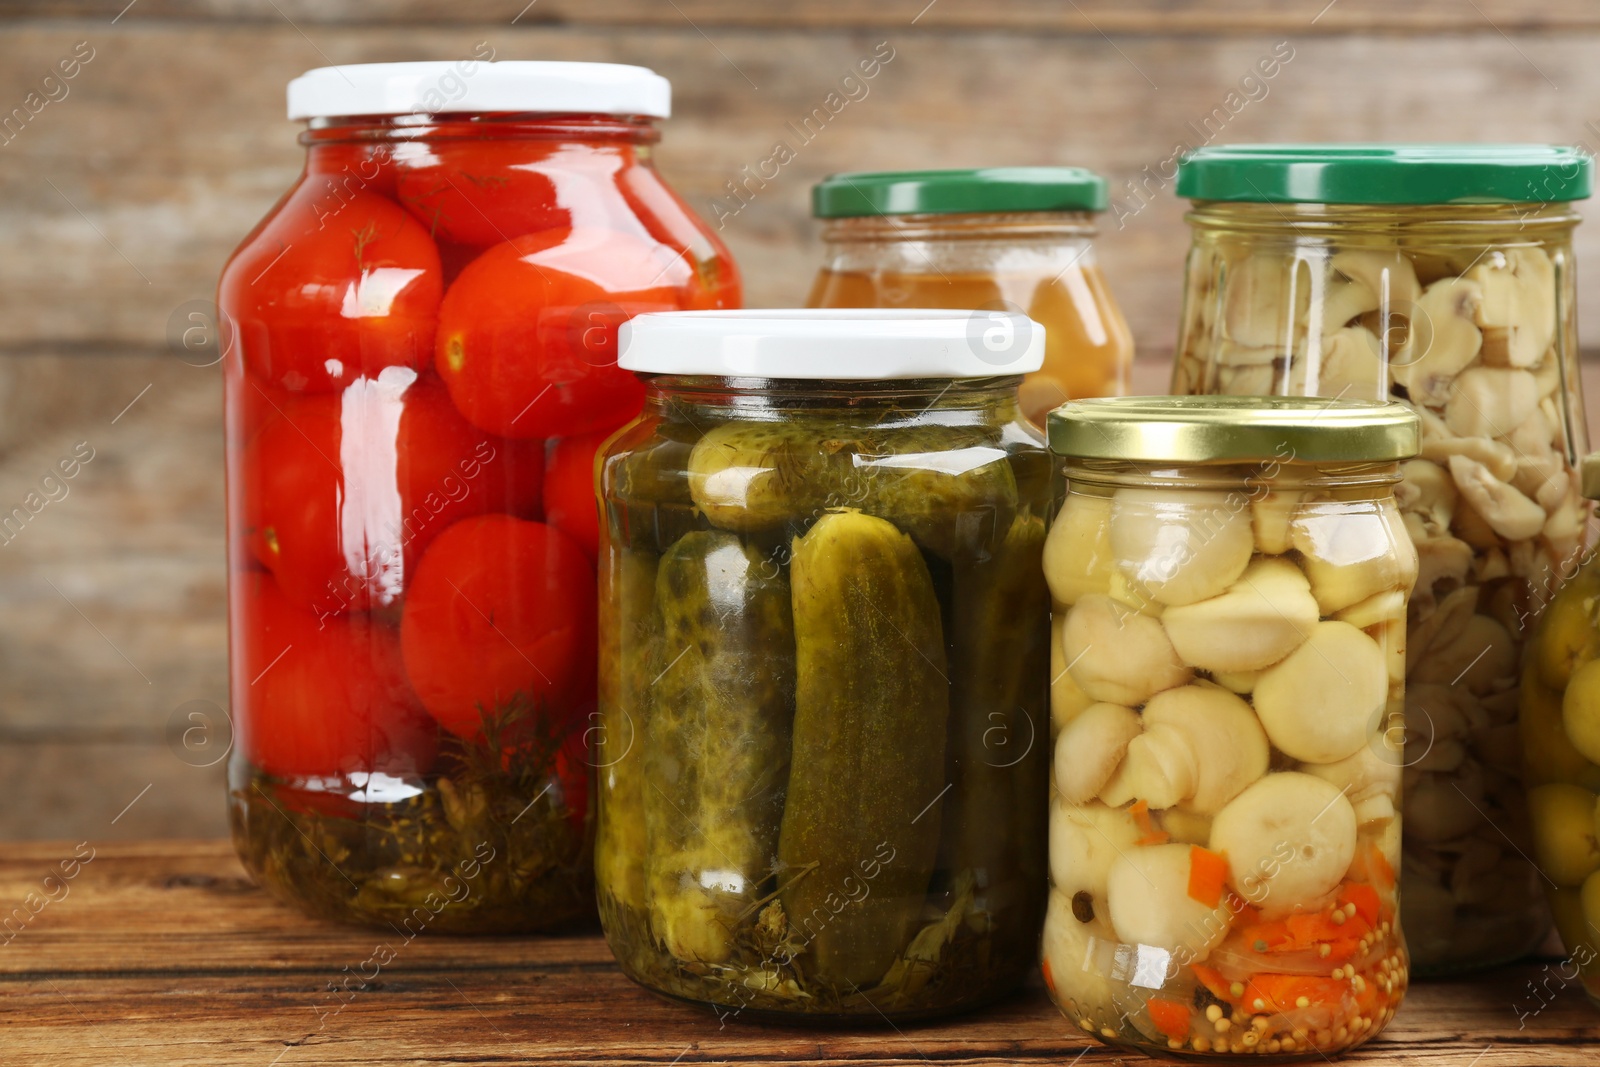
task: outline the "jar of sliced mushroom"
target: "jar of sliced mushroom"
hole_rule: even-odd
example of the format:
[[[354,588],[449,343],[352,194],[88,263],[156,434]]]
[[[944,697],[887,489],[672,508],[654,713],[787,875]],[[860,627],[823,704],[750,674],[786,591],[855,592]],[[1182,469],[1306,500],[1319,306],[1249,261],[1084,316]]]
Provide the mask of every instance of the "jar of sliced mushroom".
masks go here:
[[[1175,393],[1312,395],[1404,401],[1422,420],[1421,454],[1405,464],[1396,497],[1421,565],[1409,612],[1407,729],[1412,759],[1405,772],[1407,834],[1402,877],[1407,932],[1418,974],[1458,971],[1515,959],[1538,944],[1548,926],[1537,874],[1529,863],[1525,808],[1517,783],[1518,668],[1531,623],[1575,566],[1590,509],[1580,494],[1574,465],[1587,447],[1576,361],[1571,202],[1590,195],[1591,162],[1573,150],[1549,146],[1428,146],[1249,146],[1202,149],[1181,166],[1177,188],[1195,202],[1188,217],[1194,233],[1173,383]]]
[[[1076,1025],[1111,1044],[1184,1054],[1300,1056],[1341,1052],[1375,1035],[1391,1017],[1408,985],[1409,961],[1395,908],[1400,847],[1406,604],[1419,565],[1393,494],[1400,467],[1419,447],[1418,418],[1404,405],[1316,399],[1167,397],[1088,400],[1065,404],[1049,416],[1050,450],[1065,457],[1070,491],[1046,538],[1043,570],[1053,598],[1051,887],[1043,944],[1043,975],[1054,1000]]]

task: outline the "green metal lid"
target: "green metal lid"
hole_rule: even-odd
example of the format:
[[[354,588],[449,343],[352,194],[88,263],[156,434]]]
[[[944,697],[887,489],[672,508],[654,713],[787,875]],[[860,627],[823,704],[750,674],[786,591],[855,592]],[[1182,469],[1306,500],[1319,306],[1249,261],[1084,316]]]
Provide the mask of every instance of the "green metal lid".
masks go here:
[[[1184,463],[1256,461],[1331,463],[1392,462],[1416,456],[1420,448],[1420,421],[1407,405],[1309,397],[1257,396],[1149,396],[1088,399],[1068,402],[1049,413],[1047,423],[1050,451],[1072,458]]]
[[[1201,148],[1180,161],[1176,186],[1177,195],[1196,200],[1247,202],[1358,204],[1544,203],[1585,199],[1591,195],[1593,161],[1577,148],[1550,145],[1372,144],[1310,144],[1302,145],[1238,145]]]
[[[1106,181],[1094,172],[1078,167],[1004,167],[976,169],[841,173],[829,176],[812,188],[813,212],[818,219],[880,215],[1058,211],[1104,211],[1108,202]]]

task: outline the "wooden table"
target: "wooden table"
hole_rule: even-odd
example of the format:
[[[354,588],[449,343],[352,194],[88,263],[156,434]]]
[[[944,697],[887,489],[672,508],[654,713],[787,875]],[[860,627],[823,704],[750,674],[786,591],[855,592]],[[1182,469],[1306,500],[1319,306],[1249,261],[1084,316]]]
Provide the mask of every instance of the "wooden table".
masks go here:
[[[731,1024],[723,1029],[710,1013],[665,1002],[636,987],[616,969],[600,936],[488,939],[428,937],[393,945],[397,956],[372,979],[350,978],[347,993],[331,992],[395,935],[318,923],[282,908],[247,881],[226,842],[160,842],[116,845],[0,844],[0,923],[11,914],[11,928],[0,927],[0,1066],[112,1065],[299,1067],[321,1064],[783,1064],[1105,1064],[1138,1062],[1074,1034],[1037,987],[995,1009],[946,1024],[898,1030],[828,1031]],[[1479,978],[1419,986],[1385,1034],[1344,1062],[1469,1067],[1600,1065],[1600,1015],[1549,961],[1511,967]],[[73,866],[74,852],[93,858]]]

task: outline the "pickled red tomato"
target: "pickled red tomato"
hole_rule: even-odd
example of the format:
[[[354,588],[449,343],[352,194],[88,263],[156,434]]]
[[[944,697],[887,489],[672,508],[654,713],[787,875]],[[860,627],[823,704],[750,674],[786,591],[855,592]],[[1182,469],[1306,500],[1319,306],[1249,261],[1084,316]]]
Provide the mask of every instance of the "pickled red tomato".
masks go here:
[[[542,450],[538,443],[497,440],[465,423],[437,382],[416,380],[412,371],[394,368],[373,379],[361,379],[338,394],[304,396],[285,406],[248,447],[244,457],[246,531],[255,554],[290,599],[324,614],[392,604],[425,548],[454,521],[489,510],[538,515],[542,480]]]
[[[673,268],[682,269],[674,252],[631,235],[609,230],[584,228],[526,235],[494,247],[468,265],[447,292],[441,306],[436,365],[457,406],[471,422],[488,432],[514,438],[563,437],[616,428],[635,416],[643,406],[644,386],[633,374],[616,366],[616,333],[622,321],[642,312],[680,309],[683,293],[672,281]]]
[[[595,453],[610,435],[608,430],[548,442],[543,492],[545,520],[571,537],[592,560],[597,559],[599,550],[599,525],[594,474]]]
[[[318,177],[302,183],[267,224],[244,245],[223,271],[219,301],[233,321],[246,370],[263,381],[295,392],[329,392],[388,366],[423,367],[432,351],[443,284],[439,253],[425,229],[397,205],[371,192],[343,190],[335,196]]]
[[[469,740],[482,740],[484,719],[520,709],[544,715],[522,719],[522,728],[577,719],[592,696],[595,670],[596,588],[593,566],[573,540],[551,526],[501,515],[487,515],[458,522],[433,542],[413,577],[401,619],[401,643],[409,678],[424,706],[449,731]]]
[[[321,180],[320,188],[327,193],[323,210],[332,211],[354,191],[364,191],[394,199],[397,191],[397,175],[393,151],[388,145],[353,142],[320,143],[307,157],[307,182],[314,178]]]
[[[423,151],[403,150],[399,152],[397,199],[438,242],[484,248],[528,233],[571,225],[570,213],[558,205],[556,183],[539,169],[547,160],[583,158],[587,150],[523,140],[432,141]]]
[[[234,595],[244,618],[234,631],[245,636],[237,671],[237,690],[247,702],[240,736],[246,757],[264,772],[281,776],[319,776],[358,772],[418,775],[430,770],[437,746],[438,727],[422,709],[406,679],[396,630],[364,616],[322,618],[285,598],[268,575],[251,572],[239,575]]]
[[[714,235],[704,230],[686,203],[649,167],[628,167],[617,173],[617,185],[627,203],[651,237],[675,252],[681,251],[682,265],[674,267],[665,277],[676,281],[682,292],[681,310],[710,310],[740,307],[742,302],[742,284],[730,253]]]

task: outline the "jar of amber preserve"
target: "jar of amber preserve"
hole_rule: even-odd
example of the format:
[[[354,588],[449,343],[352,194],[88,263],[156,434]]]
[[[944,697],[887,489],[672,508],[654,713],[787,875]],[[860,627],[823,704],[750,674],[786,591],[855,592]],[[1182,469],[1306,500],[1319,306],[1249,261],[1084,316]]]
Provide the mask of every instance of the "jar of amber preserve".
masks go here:
[[[290,83],[290,118],[308,120],[306,170],[227,263],[218,300],[234,338],[223,359],[227,465],[231,699],[238,740],[229,770],[234,839],[247,870],[276,895],[313,913],[402,931],[503,932],[551,929],[593,919],[591,787],[584,735],[595,707],[597,525],[591,465],[598,442],[641,410],[644,384],[616,365],[616,326],[637,312],[737,304],[740,288],[725,252],[662,182],[649,160],[670,96],[666,80],[642,68],[613,65],[466,61],[325,67]]]
[[[1020,395],[1023,414],[1042,429],[1046,412],[1068,399],[1125,394],[1133,355],[1132,335],[1101,273],[1094,251],[1095,219],[1107,206],[1106,181],[1091,171],[1073,167],[1019,167],[983,169],[837,174],[813,188],[814,215],[825,222],[826,258],[807,302],[814,307],[1002,309],[1026,314],[1045,326],[1046,344],[1042,368],[1025,376]]]
[[[1512,960],[1537,946],[1548,927],[1537,873],[1526,859],[1526,819],[1517,774],[1518,675],[1529,627],[1582,550],[1589,506],[1580,494],[1575,465],[1587,448],[1577,362],[1572,202],[1590,195],[1591,161],[1574,150],[1547,146],[1309,145],[1202,148],[1180,166],[1177,190],[1195,202],[1188,217],[1193,233],[1173,393],[1317,395],[1404,401],[1422,419],[1422,453],[1404,465],[1396,497],[1420,559],[1420,576],[1410,604],[1408,732],[1416,759],[1406,770],[1407,837],[1403,875],[1407,930],[1418,974],[1458,970]]]
[[[1048,603],[1037,579],[1052,488],[1048,456],[1015,402],[1019,375],[1038,367],[1043,343],[1036,323],[1007,314],[974,337],[970,312],[806,310],[645,315],[623,326],[621,366],[649,376],[644,415],[609,441],[598,465],[605,528],[601,570],[598,891],[605,936],[625,971],[644,986],[733,1016],[877,1022],[940,1015],[988,1001],[1015,987],[1034,962],[1043,907]]]
[[[1050,415],[1050,450],[1063,457],[1071,489],[1047,536],[1043,569],[1054,603],[1049,903],[1043,945],[1043,974],[1052,996],[1076,1026],[1110,1043],[1156,1052],[1327,1056],[1366,1041],[1389,1021],[1408,985],[1408,959],[1397,913],[1407,600],[1418,566],[1393,495],[1400,463],[1418,450],[1418,419],[1405,406],[1305,398],[1116,398],[1068,403]]]

